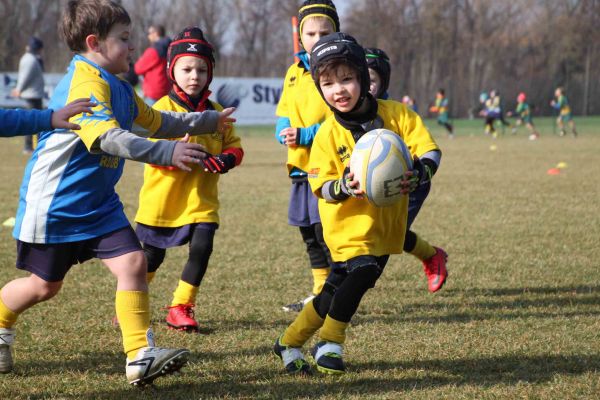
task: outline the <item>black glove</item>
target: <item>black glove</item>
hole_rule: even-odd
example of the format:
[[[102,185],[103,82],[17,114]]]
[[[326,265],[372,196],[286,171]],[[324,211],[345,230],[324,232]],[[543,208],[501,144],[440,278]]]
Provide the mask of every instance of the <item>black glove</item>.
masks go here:
[[[430,166],[422,161],[417,157],[415,156],[413,160],[413,171],[415,174],[413,177],[415,185],[415,189],[419,186],[427,183],[431,181],[431,179],[433,172]]]
[[[216,155],[212,155],[202,160],[205,170],[212,173],[218,173],[223,174],[227,172],[235,166],[235,162],[236,160],[234,154],[220,154]]]

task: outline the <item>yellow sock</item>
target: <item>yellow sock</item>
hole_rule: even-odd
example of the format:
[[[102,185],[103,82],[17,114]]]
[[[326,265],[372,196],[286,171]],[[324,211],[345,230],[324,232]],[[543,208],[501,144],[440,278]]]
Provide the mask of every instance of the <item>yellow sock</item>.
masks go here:
[[[419,235],[415,234],[417,239],[416,240],[415,248],[411,251],[409,253],[420,259],[422,261],[426,260],[432,257],[436,252],[435,248],[425,240],[420,237]]]
[[[156,274],[156,270],[155,272],[148,272],[147,275],[147,282],[148,284],[152,282]]]
[[[349,323],[338,321],[334,319],[327,315],[324,322],[319,334],[319,338],[323,340],[340,344],[343,344],[346,338],[345,331]]]
[[[180,279],[177,287],[173,294],[173,299],[171,305],[172,306],[183,304],[195,304],[197,294],[199,288],[181,280]]]
[[[14,312],[7,307],[2,301],[0,295],[0,328],[11,328],[16,322],[19,314]]]
[[[154,346],[150,324],[149,297],[147,292],[135,291],[117,291],[115,301],[116,312],[122,334],[124,351],[129,359],[133,359],[136,355],[138,350],[143,347]]]
[[[320,293],[328,276],[330,272],[331,268],[328,267],[324,268],[312,268],[313,282],[313,289],[312,291],[315,296]]]
[[[320,328],[324,320],[317,314],[312,300],[304,306],[294,321],[285,331],[281,339],[281,343],[293,347],[300,347]]]

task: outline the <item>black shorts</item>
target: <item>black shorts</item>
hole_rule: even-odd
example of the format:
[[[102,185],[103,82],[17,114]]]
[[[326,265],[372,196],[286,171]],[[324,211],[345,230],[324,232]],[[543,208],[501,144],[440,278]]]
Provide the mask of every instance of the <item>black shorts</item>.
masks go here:
[[[136,251],[141,251],[141,246],[137,237],[131,226],[126,227],[95,238],[75,242],[46,244],[28,243],[17,240],[17,256],[16,265],[18,269],[26,270],[48,282],[58,282],[63,280],[66,274],[74,264],[82,263],[92,258],[106,259],[116,257]]]

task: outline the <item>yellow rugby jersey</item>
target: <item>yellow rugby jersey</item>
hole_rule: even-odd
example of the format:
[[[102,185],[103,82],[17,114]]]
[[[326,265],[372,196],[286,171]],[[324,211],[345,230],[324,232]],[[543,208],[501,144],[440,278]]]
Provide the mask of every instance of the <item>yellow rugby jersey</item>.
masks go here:
[[[285,76],[283,90],[276,111],[276,116],[289,118],[292,127],[297,128],[301,128],[308,127],[317,123],[321,123],[333,113],[322,98],[317,89],[309,71],[297,64],[293,64],[289,68]],[[295,147],[288,147],[288,156],[287,163],[288,172],[289,174],[294,166],[304,171],[308,171],[308,164],[310,153],[310,146],[297,146]]]
[[[97,104],[93,109],[93,114],[81,114],[77,117],[73,117],[72,121],[77,123],[81,126],[80,130],[74,131],[81,139],[89,151],[90,151],[97,138],[111,129],[118,128],[130,130],[134,122],[151,132],[155,132],[160,128],[162,120],[160,113],[150,107],[138,96],[134,90],[130,90],[131,93],[120,93],[125,91],[125,86],[116,84],[110,80],[117,81],[116,77],[103,76],[103,71],[92,63],[80,56],[75,56],[73,60],[73,68],[69,91],[65,101],[65,105],[76,99],[90,97],[91,101]],[[135,104],[131,102],[129,95],[133,97]]]
[[[341,202],[329,203],[322,198],[320,190],[326,181],[341,179],[355,145],[351,132],[338,123],[333,116],[321,125],[313,143],[309,165],[309,182],[313,191],[319,198],[319,210],[326,242],[334,261],[341,262],[362,255],[372,255],[377,256],[402,253],[406,228],[408,208],[408,195],[396,204],[388,207],[377,207],[372,205],[365,199],[358,199],[351,197]],[[384,128],[398,133],[407,145],[413,155],[419,156],[439,148],[417,114],[402,104],[392,100],[378,100],[378,114],[384,121]]]
[[[178,227],[193,223],[219,223],[219,217],[218,182],[220,175],[204,171],[203,166],[187,164],[193,169],[189,173],[178,169],[171,169],[159,168],[149,165],[144,166],[144,182],[139,195],[139,207],[135,218],[136,222],[151,226],[162,227]],[[233,127],[224,134],[216,133],[192,136],[190,142],[203,144],[211,154],[215,155],[221,153],[228,148],[241,148],[241,139],[235,135]],[[173,101],[169,96],[165,96],[155,103],[153,107],[159,110],[181,112],[188,112],[185,108]],[[212,102],[214,108],[219,112],[223,109],[219,104]]]

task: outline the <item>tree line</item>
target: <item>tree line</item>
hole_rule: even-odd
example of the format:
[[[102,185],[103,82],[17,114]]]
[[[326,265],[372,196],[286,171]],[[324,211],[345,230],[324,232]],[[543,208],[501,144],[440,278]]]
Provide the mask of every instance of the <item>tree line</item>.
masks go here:
[[[564,87],[575,114],[600,114],[600,58],[598,50],[600,41],[600,0],[333,0],[339,5],[346,2],[341,20],[342,30],[352,34],[366,47],[380,47],[389,54],[392,65],[390,96],[397,99],[407,94],[415,99],[421,110],[426,110],[438,88],[444,88],[450,99],[452,116],[459,117],[474,115],[478,110],[480,92],[497,89],[503,96],[507,110],[512,107],[519,92],[526,92],[536,115],[552,115],[549,103],[556,86]],[[132,37],[137,58],[147,45],[146,30],[152,24],[163,24],[171,36],[187,25],[199,25],[217,49],[216,76],[243,76],[283,77],[292,60],[291,17],[296,14],[300,0],[121,0],[132,17]],[[15,70],[30,34],[42,38],[45,44],[44,59],[47,72],[63,72],[72,54],[57,34],[57,23],[66,0],[0,0],[0,55],[0,70]]]

